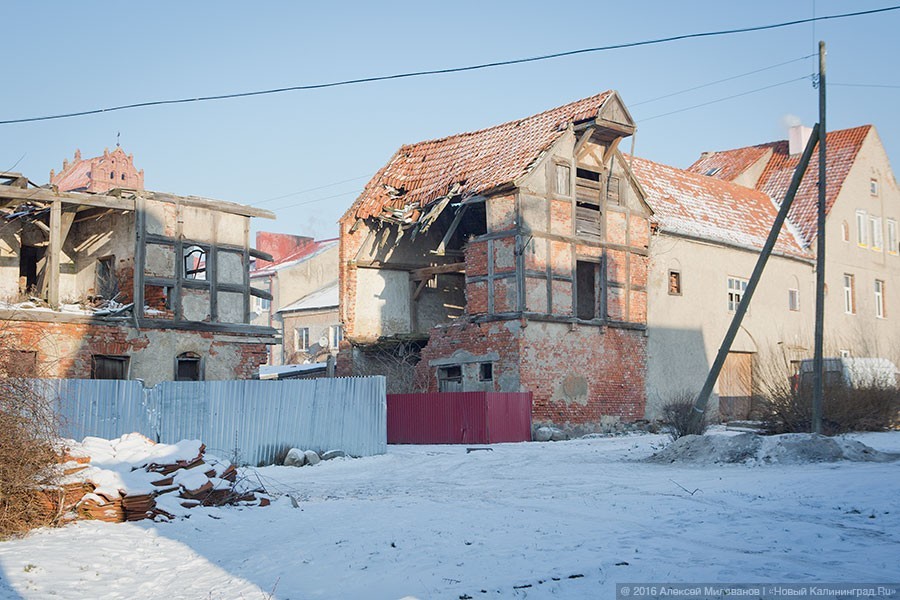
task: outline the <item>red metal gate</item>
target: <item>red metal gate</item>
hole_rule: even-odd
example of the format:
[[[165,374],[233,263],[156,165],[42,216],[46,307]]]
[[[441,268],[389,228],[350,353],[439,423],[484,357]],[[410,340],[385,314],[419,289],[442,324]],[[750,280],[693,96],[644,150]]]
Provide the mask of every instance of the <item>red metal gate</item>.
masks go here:
[[[531,441],[532,393],[521,393],[473,392],[439,392],[411,394],[387,394],[387,440],[389,444],[484,444],[526,441]]]

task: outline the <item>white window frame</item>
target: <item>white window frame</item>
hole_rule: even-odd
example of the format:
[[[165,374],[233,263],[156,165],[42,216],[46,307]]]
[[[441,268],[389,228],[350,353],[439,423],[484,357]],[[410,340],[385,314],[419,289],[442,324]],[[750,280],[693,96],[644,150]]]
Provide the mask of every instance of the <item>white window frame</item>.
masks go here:
[[[898,247],[898,239],[897,235],[898,231],[897,225],[897,221],[893,219],[886,219],[887,231],[887,245],[886,247],[889,254],[897,255],[900,250]]]
[[[871,178],[870,181],[870,195],[873,196],[878,196],[879,187],[878,184],[878,180],[875,178]]]
[[[883,237],[882,222],[880,217],[869,216],[869,234],[870,248],[874,251],[882,251],[883,247]]]
[[[874,284],[875,304],[875,315],[877,319],[885,319],[885,304],[884,281],[876,279]]]
[[[789,288],[789,310],[795,312],[800,310],[799,290],[795,288]]]
[[[856,212],[857,245],[861,247],[868,247],[868,239],[867,235],[868,229],[867,216],[866,211],[858,210]]]
[[[341,324],[329,326],[328,331],[329,346],[331,349],[335,349],[339,348],[339,344],[343,339],[343,328]]]
[[[855,278],[853,274],[843,273],[843,280],[844,300],[845,308],[845,314],[849,314],[853,315],[856,314],[855,293]]]
[[[748,281],[742,278],[729,276],[727,280],[728,302],[728,312],[735,312],[743,298],[747,285]]]
[[[298,352],[304,352],[308,350],[310,345],[309,338],[309,327],[294,327],[294,349]]]

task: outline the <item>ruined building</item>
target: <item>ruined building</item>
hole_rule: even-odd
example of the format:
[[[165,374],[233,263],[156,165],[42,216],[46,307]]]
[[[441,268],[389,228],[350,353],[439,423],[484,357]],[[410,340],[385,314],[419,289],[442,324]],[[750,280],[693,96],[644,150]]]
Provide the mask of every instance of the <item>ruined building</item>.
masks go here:
[[[347,375],[386,370],[393,391],[444,390],[533,391],[535,425],[550,423],[576,431],[594,430],[607,421],[640,419],[644,417],[648,254],[651,211],[618,145],[635,132],[635,124],[615,91],[609,91],[529,117],[482,130],[401,147],[374,177],[340,222],[340,299],[347,351],[338,355],[339,371]]]
[[[268,211],[227,202],[141,190],[144,176],[135,170],[131,158],[118,149],[97,159],[77,160],[51,179],[81,192],[63,191],[54,186],[37,187],[19,173],[0,173],[0,319],[0,356],[9,370],[15,365],[18,373],[75,378],[143,379],[148,385],[172,379],[228,379],[253,377],[266,357],[267,346],[277,341],[272,327],[250,325],[252,297],[270,297],[267,292],[251,288],[249,272],[251,257],[271,260],[271,256],[250,248],[249,223],[251,217],[275,218]]]

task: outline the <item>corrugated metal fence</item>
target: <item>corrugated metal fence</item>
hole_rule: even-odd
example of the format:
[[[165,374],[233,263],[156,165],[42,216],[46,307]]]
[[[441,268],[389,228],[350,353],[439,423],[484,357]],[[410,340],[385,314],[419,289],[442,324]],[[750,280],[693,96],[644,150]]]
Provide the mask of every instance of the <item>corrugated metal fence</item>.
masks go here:
[[[438,392],[434,393],[393,394],[387,395],[388,411],[387,439],[390,444],[484,444],[531,441],[532,407],[532,393],[462,392]]]
[[[306,380],[265,381],[249,380],[186,382],[165,382],[146,390],[140,381],[86,380],[36,380],[36,385],[48,398],[56,402],[63,421],[61,435],[79,440],[86,436],[113,438],[135,431],[160,442],[173,443],[183,439],[201,439],[209,451],[240,464],[271,464],[279,450],[291,447],[320,451],[340,449],[353,456],[382,455],[386,450],[386,385],[384,376],[359,378],[326,378]]]

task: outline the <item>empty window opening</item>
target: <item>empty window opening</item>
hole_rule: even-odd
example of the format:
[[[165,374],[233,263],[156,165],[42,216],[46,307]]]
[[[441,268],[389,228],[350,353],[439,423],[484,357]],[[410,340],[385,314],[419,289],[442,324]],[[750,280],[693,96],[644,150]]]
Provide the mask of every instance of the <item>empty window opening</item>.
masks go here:
[[[121,175],[121,180],[124,181],[125,179],[125,175],[123,172]]]
[[[576,317],[582,320],[591,320],[600,317],[599,303],[600,275],[600,264],[586,261],[576,261]]]
[[[438,371],[439,392],[451,392],[462,391],[462,367],[458,366],[439,367]]]
[[[308,350],[310,345],[309,328],[307,327],[299,327],[294,329],[294,345],[295,351],[299,352]]]
[[[799,298],[799,289],[789,289],[789,311],[800,311]]]
[[[128,378],[129,357],[125,356],[92,355],[91,379],[124,380]]]
[[[679,271],[674,270],[670,270],[668,277],[668,291],[669,295],[682,295],[681,280],[681,275]]]
[[[584,179],[600,183],[600,173],[590,170],[582,168],[578,168],[576,171],[576,176],[580,179]]]
[[[747,280],[733,277],[729,277],[727,281],[728,293],[728,311],[732,312],[736,311],[742,299],[747,286]]]
[[[34,291],[38,282],[38,263],[44,258],[45,248],[41,247],[27,246],[22,245],[20,253],[19,275],[20,287],[20,291],[30,293]]]
[[[95,271],[95,295],[110,300],[114,299],[119,295],[118,283],[114,271],[115,260],[114,256],[108,256],[97,260]]]
[[[493,363],[480,363],[479,368],[479,381],[493,381]]]
[[[115,179],[115,173],[114,171],[110,173],[110,180]]]
[[[556,164],[556,183],[555,190],[558,195],[571,196],[571,168],[569,165],[561,164]]]
[[[207,254],[205,250],[198,246],[190,246],[184,249],[184,279],[206,280],[206,275]]]
[[[198,381],[202,380],[201,357],[195,353],[188,352],[180,354],[176,358],[176,370],[175,377],[176,381]]]

